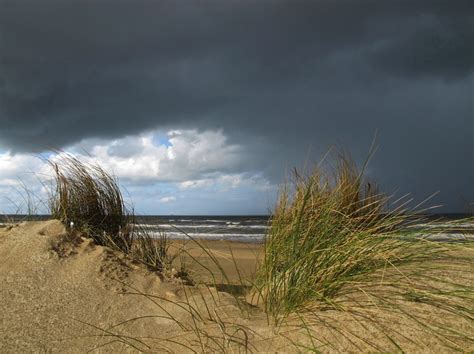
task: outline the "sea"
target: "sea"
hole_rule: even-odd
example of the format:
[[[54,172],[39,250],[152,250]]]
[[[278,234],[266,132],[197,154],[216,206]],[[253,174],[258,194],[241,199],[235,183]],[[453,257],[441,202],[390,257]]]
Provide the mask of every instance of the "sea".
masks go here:
[[[263,242],[270,218],[268,215],[236,216],[161,216],[144,215],[136,217],[136,222],[140,228],[145,229],[148,234],[158,238],[163,234],[170,239],[188,239],[192,238],[214,240],[227,240],[250,243],[258,243]],[[21,215],[6,215],[0,217],[0,227],[12,222],[16,223],[27,220],[39,221],[50,219],[50,215],[35,215],[31,216]]]
[[[265,215],[258,216],[137,216],[137,223],[148,231],[154,236],[158,237],[163,233],[170,239],[187,239],[192,238],[214,240],[225,240],[247,242],[263,242],[270,217]]]
[[[249,243],[260,243],[264,241],[270,219],[269,215],[235,216],[180,216],[176,215],[162,216],[147,216],[136,216],[136,223],[151,235],[157,238],[163,235],[170,239],[187,239],[191,238],[213,240],[226,240]],[[470,240],[474,238],[474,224],[471,220],[465,221],[468,215],[458,214],[437,214],[425,216],[423,223],[412,225],[410,227],[422,229],[434,229],[431,239],[442,241],[457,241]],[[8,222],[20,222],[26,220],[47,220],[51,216],[43,215],[26,216],[22,215],[0,216],[0,227]]]

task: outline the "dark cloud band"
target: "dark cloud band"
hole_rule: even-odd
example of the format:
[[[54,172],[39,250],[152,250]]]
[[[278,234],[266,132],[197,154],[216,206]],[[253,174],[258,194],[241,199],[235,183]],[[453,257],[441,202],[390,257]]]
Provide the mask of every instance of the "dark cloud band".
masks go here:
[[[205,129],[223,128],[233,142],[246,145],[252,153],[247,162],[254,168],[260,168],[276,181],[284,165],[301,163],[311,145],[316,155],[332,143],[345,143],[359,155],[363,154],[375,129],[379,128],[384,159],[377,161],[376,170],[390,186],[399,184],[422,195],[446,185],[448,190],[445,201],[459,206],[468,189],[474,181],[473,164],[472,88],[473,68],[472,45],[474,41],[472,1],[457,0],[365,1],[322,0],[316,1],[183,1],[83,1],[73,0],[11,1],[1,0],[0,20],[0,146],[17,151],[38,151],[50,146],[63,147],[89,137],[104,138],[119,137],[158,127],[179,127]]]

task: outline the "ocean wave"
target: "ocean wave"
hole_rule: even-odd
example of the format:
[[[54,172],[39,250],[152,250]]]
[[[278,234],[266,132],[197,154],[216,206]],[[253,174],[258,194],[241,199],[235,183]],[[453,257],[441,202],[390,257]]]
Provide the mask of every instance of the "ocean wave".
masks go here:
[[[466,228],[467,229],[474,228],[474,223],[461,223],[453,222],[451,223],[423,223],[411,225],[407,226],[410,228],[420,228],[433,229],[437,228],[448,229],[448,230],[453,228],[460,229]]]
[[[254,234],[232,233],[187,233],[185,234],[181,232],[167,232],[166,236],[171,239],[189,239],[191,238],[202,239],[239,240],[245,239],[246,240],[263,240],[265,235],[263,234]],[[150,236],[158,238],[162,235],[157,232],[151,232]]]
[[[415,237],[425,239],[430,241],[439,242],[445,242],[468,241],[473,241],[474,239],[474,235],[466,234],[457,232],[455,233],[449,233],[444,232],[440,233],[434,233],[432,234],[420,233],[413,235]]]
[[[151,229],[157,229],[161,228],[166,229],[221,229],[266,229],[269,227],[265,225],[224,225],[206,224],[202,225],[186,224],[177,225],[169,224],[137,224],[138,228]]]

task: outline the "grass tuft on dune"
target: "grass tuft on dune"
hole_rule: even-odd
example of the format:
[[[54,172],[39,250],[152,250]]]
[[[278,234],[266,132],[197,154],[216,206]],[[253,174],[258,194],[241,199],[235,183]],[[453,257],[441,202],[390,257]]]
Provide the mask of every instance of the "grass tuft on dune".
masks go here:
[[[96,164],[87,164],[71,155],[62,153],[57,160],[49,161],[53,168],[56,187],[50,198],[50,209],[52,217],[61,220],[70,233],[78,231],[91,238],[99,245],[111,247],[126,254],[156,271],[163,271],[169,262],[167,255],[168,242],[164,234],[157,240],[144,229],[136,225],[134,212],[126,206],[119,186],[115,177]]]
[[[281,192],[278,204],[273,214],[265,245],[265,259],[259,275],[259,282],[264,289],[265,294],[264,298],[267,311],[275,315],[288,313],[313,300],[331,303],[331,299],[345,283],[358,278],[362,278],[389,263],[401,261],[400,250],[405,244],[395,237],[405,218],[400,207],[392,212],[387,212],[388,197],[378,191],[377,184],[364,181],[363,170],[359,171],[351,159],[346,155],[337,155],[335,162],[330,169],[323,170],[319,165],[308,175],[303,175],[295,171],[292,184],[286,184]]]
[[[312,316],[320,310],[334,310],[348,312],[355,318],[366,323],[368,318],[388,337],[393,345],[397,343],[390,325],[383,324],[374,314],[369,314],[374,308],[385,312],[385,319],[394,314],[438,339],[453,349],[462,349],[457,341],[472,343],[472,334],[467,331],[457,331],[442,323],[443,316],[454,316],[467,321],[472,321],[473,279],[470,275],[472,264],[472,248],[462,245],[431,242],[420,237],[406,226],[421,221],[414,212],[408,210],[404,199],[391,202],[391,198],[379,192],[376,184],[364,178],[365,166],[360,170],[347,154],[335,154],[333,160],[323,166],[318,165],[306,176],[295,171],[293,181],[284,185],[272,217],[264,248],[264,259],[256,280],[258,298],[267,312],[279,323],[295,314],[307,316],[301,322],[310,334],[310,327],[318,323],[318,315]],[[408,302],[422,304],[436,311],[437,316],[429,320],[421,313],[406,311]],[[450,278],[449,274],[455,269],[457,279]],[[403,342],[407,338],[397,338]]]
[[[231,248],[229,254],[238,277],[237,281],[230,279],[218,256],[203,243],[190,237],[192,243],[211,265],[183,249],[193,267],[201,273],[208,273],[212,283],[190,288],[181,283],[184,298],[179,301],[164,299],[142,292],[134,294],[152,301],[159,313],[128,319],[126,323],[139,322],[152,318],[165,318],[176,323],[190,336],[189,340],[174,338],[169,342],[193,351],[229,351],[235,349],[247,351],[260,342],[251,343],[247,340],[259,332],[241,324],[265,313],[273,333],[262,339],[262,343],[292,343],[295,349],[307,351],[336,350],[386,350],[425,349],[429,346],[467,351],[473,344],[472,331],[474,299],[472,271],[472,245],[429,241],[419,236],[433,231],[428,227],[422,230],[406,227],[421,220],[408,207],[407,199],[395,200],[380,192],[377,183],[365,179],[366,162],[360,170],[347,153],[334,154],[333,160],[317,166],[308,174],[295,173],[292,181],[284,185],[271,219],[263,250],[263,261],[255,259],[257,274],[251,279],[241,279],[243,274]],[[99,166],[86,164],[69,155],[64,155],[52,163],[56,179],[56,190],[51,199],[51,213],[68,227],[73,221],[74,229],[91,237],[99,244],[119,250],[155,271],[164,272],[172,263],[165,234],[158,240],[135,225],[133,213],[126,208],[117,181]],[[240,312],[235,319],[223,319],[213,312],[222,296],[215,289],[240,285],[245,293],[235,295],[232,301]],[[187,309],[191,321],[185,325],[173,312]],[[243,302],[244,295],[247,299],[256,297],[264,312]],[[153,337],[141,343],[146,350],[152,348]],[[206,324],[216,326],[220,331],[210,331]],[[137,349],[127,338],[124,345]],[[104,330],[109,334],[118,324]],[[157,348],[161,348],[164,339],[160,338]],[[217,284],[218,277],[225,284]]]

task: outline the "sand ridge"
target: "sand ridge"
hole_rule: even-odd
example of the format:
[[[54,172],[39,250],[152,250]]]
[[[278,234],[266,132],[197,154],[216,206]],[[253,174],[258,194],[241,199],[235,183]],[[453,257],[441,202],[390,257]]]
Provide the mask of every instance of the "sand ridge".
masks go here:
[[[99,327],[105,327],[139,316],[147,316],[161,313],[155,304],[142,296],[123,295],[132,289],[124,284],[131,284],[137,291],[176,301],[180,299],[181,286],[163,281],[158,275],[127,259],[124,255],[94,244],[91,240],[84,239],[65,257],[58,255],[52,248],[59,238],[64,236],[64,228],[58,220],[44,222],[28,222],[0,230],[0,300],[2,308],[2,318],[0,324],[0,347],[2,351],[84,351],[104,342],[104,338],[92,337],[101,332],[85,324],[85,322]],[[158,317],[131,323],[119,329],[130,335],[159,337],[181,331],[178,325],[172,321]],[[124,347],[118,344],[106,346],[108,351]],[[174,315],[179,318],[179,311],[175,311]],[[230,298],[228,305],[233,306]],[[167,306],[165,300],[163,306]]]
[[[208,351],[295,352],[311,346],[323,351],[353,351],[398,350],[373,320],[377,318],[384,325],[392,328],[404,350],[423,351],[447,350],[436,337],[415,326],[397,313],[387,312],[372,306],[359,309],[365,316],[356,320],[352,314],[334,310],[317,310],[314,314],[318,320],[311,325],[313,338],[308,337],[308,331],[301,327],[300,317],[291,318],[277,330],[259,308],[239,301],[234,296],[205,285],[188,286],[178,279],[161,276],[132,261],[122,254],[98,245],[86,238],[68,239],[60,221],[51,220],[40,222],[26,222],[0,229],[0,352],[83,352],[87,351],[108,352],[136,351],[153,352],[197,352]],[[245,277],[253,272],[262,250],[260,245],[247,245],[222,242],[206,242],[206,246],[216,254],[236,282],[235,263],[248,270]],[[472,333],[472,320],[449,316],[422,303],[406,303],[405,309],[411,314],[420,313],[427,319],[443,320],[466,333]],[[196,248],[190,251],[202,262],[206,261],[206,255]],[[471,348],[472,341],[459,341],[462,348]],[[194,275],[204,272],[202,268],[189,266]],[[368,302],[363,293],[359,293],[359,303]],[[355,308],[356,304],[348,298],[347,307]],[[465,273],[454,273],[448,276],[460,276]],[[466,281],[473,282],[470,274]]]

